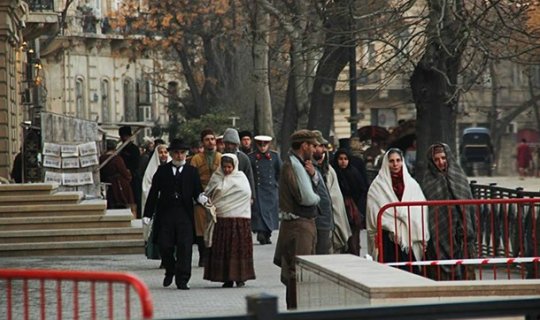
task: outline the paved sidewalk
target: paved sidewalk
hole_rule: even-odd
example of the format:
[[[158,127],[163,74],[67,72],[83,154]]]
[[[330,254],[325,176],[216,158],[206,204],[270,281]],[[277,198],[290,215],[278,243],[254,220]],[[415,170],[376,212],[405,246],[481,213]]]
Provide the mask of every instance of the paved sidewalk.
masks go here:
[[[155,319],[182,318],[225,315],[238,315],[247,313],[245,296],[262,292],[278,296],[278,305],[280,312],[286,312],[285,297],[285,288],[280,282],[279,277],[280,269],[272,263],[277,232],[272,237],[274,244],[262,246],[257,243],[254,244],[254,255],[256,280],[248,281],[244,288],[221,288],[221,283],[213,283],[202,279],[203,269],[195,266],[198,260],[198,254],[194,246],[192,277],[190,284],[192,290],[186,291],[177,290],[173,283],[169,288],[162,288],[164,270],[158,269],[159,261],[146,259],[142,253],[141,247],[141,255],[91,256],[15,257],[4,257],[0,259],[0,268],[32,268],[103,271],[130,272],[141,278],[151,290],[154,308],[154,315]],[[521,181],[516,177],[474,177],[469,180],[476,180],[481,184],[486,184],[497,181],[499,186],[513,188],[521,186],[527,190],[534,191],[540,190],[540,178],[527,178]],[[366,234],[364,230],[361,235],[362,255],[366,254]]]
[[[246,296],[263,292],[278,296],[279,311],[285,311],[285,287],[279,282],[279,275],[280,269],[271,263],[276,244],[262,246],[257,243],[254,247],[254,255],[256,280],[247,281],[244,288],[221,288],[221,283],[215,283],[203,280],[203,268],[197,267],[198,254],[194,246],[192,277],[190,282],[191,290],[187,291],[177,290],[174,284],[167,288],[162,287],[164,270],[158,268],[160,261],[156,260],[147,260],[144,255],[90,256],[16,257],[0,259],[0,268],[34,268],[100,271],[130,272],[141,278],[150,289],[154,307],[154,317],[158,319],[195,317],[225,315],[238,315],[246,313]],[[277,232],[272,236],[274,243],[277,238]]]

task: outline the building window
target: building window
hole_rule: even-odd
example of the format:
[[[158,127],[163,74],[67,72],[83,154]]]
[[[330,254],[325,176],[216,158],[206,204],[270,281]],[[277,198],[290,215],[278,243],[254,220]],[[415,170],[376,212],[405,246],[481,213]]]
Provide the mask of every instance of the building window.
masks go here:
[[[102,122],[109,122],[111,121],[110,116],[110,104],[109,91],[110,93],[109,85],[109,81],[105,79],[103,80],[102,80],[100,85],[101,97],[101,118]]]
[[[171,109],[177,108],[179,106],[178,99],[178,83],[174,81],[172,81],[168,83],[168,108]]]
[[[139,80],[137,83],[137,93],[138,105],[151,105],[151,84],[149,80]]]
[[[125,79],[123,83],[123,91],[124,113],[124,121],[133,122],[137,121],[137,109],[135,95],[135,90],[133,81],[130,79]]]
[[[86,117],[85,113],[86,109],[86,102],[84,86],[84,81],[81,77],[76,79],[75,90],[75,95],[76,113],[76,117],[84,119]]]
[[[396,109],[382,108],[377,109],[373,108],[371,111],[371,124],[377,126],[383,127],[385,128],[389,128],[397,126]]]
[[[523,73],[522,69],[519,65],[515,64],[514,64],[512,68],[512,85],[516,87],[521,86],[523,83]]]

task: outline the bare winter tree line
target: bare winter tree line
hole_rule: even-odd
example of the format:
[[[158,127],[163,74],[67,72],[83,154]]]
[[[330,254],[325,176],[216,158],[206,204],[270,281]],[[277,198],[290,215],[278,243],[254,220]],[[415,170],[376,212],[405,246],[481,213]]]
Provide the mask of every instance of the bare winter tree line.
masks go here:
[[[530,77],[530,99],[510,109],[501,110],[498,106],[498,70],[506,62],[519,63],[526,71],[538,65],[538,3],[531,1],[487,0],[377,0],[153,0],[144,5],[128,0],[121,11],[113,15],[119,26],[143,36],[135,37],[134,56],[144,53],[175,62],[148,75],[157,83],[166,83],[168,79],[183,79],[188,86],[178,96],[185,108],[183,116],[188,118],[219,110],[241,114],[242,128],[253,128],[255,132],[273,135],[277,133],[283,150],[287,149],[287,137],[296,129],[305,127],[320,129],[326,137],[331,131],[336,87],[346,85],[350,79],[341,75],[349,64],[352,50],[356,55],[358,76],[381,75],[376,89],[382,90],[394,81],[402,81],[410,92],[410,101],[416,106],[418,146],[420,152],[436,141],[445,141],[455,148],[457,119],[460,98],[488,74],[491,80],[492,111],[488,113],[488,120],[496,141],[500,141],[499,133],[518,115],[531,107],[537,116],[538,84]],[[162,85],[163,93],[167,95],[166,85]]]

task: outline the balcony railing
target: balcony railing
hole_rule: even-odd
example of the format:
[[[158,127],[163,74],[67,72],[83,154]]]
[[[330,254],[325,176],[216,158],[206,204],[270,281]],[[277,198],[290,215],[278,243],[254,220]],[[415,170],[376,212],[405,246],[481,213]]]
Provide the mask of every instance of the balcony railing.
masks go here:
[[[29,5],[29,9],[32,11],[53,11],[54,9],[54,1],[52,0],[26,0],[27,4]]]

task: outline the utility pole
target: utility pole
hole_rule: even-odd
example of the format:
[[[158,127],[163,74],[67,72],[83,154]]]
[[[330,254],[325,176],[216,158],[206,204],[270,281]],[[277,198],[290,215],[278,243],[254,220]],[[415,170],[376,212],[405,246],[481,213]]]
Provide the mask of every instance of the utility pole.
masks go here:
[[[350,117],[349,119],[350,123],[351,137],[355,134],[357,130],[357,81],[356,58],[356,43],[353,30],[354,30],[354,15],[353,6],[354,0],[349,0],[349,11],[350,17],[349,24],[350,36],[349,59],[349,85],[350,107]]]

